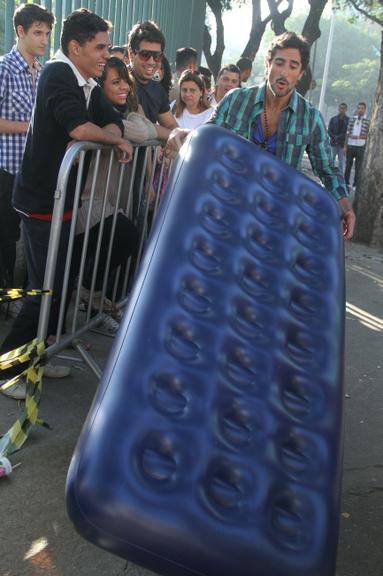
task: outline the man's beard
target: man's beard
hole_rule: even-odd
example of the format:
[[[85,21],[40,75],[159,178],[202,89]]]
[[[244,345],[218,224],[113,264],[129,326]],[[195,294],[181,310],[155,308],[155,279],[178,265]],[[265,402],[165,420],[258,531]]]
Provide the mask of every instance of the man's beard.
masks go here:
[[[286,96],[292,91],[292,87],[291,86],[285,79],[281,78],[276,78],[271,84],[270,82],[270,87],[273,94],[277,97],[282,97]],[[285,87],[283,88],[279,88],[277,84],[279,82],[283,82],[283,83]]]

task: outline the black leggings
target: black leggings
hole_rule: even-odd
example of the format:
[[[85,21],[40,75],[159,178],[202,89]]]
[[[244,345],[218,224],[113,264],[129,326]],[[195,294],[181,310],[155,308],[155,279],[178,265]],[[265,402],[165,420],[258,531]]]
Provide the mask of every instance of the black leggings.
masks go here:
[[[134,256],[137,250],[139,237],[138,231],[135,225],[124,214],[118,213],[116,221],[116,225],[113,243],[109,273],[111,275],[120,265],[124,265],[130,256]],[[98,264],[98,271],[96,277],[95,290],[100,291],[102,287],[108,252],[110,238],[112,230],[113,216],[105,218],[99,259]],[[100,225],[99,223],[90,229],[86,261],[83,282],[85,288],[90,289],[94,267],[97,243]],[[84,234],[78,236],[80,246],[82,246]]]

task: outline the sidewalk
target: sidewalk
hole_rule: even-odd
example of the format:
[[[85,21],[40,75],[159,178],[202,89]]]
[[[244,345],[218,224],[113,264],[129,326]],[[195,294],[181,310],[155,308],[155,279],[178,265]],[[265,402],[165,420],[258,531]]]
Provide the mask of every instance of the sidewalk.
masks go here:
[[[345,446],[343,476],[343,492],[337,576],[380,576],[383,572],[383,541],[382,530],[383,508],[383,390],[382,386],[383,366],[383,253],[360,245],[348,243],[346,254],[347,305],[346,326],[345,413]]]
[[[136,567],[93,546],[78,536],[66,515],[64,493],[66,474],[74,447],[97,386],[95,376],[80,362],[69,361],[73,368],[73,376],[60,381],[45,379],[40,416],[53,427],[51,431],[35,426],[22,450],[11,457],[13,463],[22,462],[10,478],[0,478],[0,576],[150,576],[150,572]],[[382,529],[383,507],[383,389],[381,385],[383,370],[383,309],[382,300],[383,278],[383,253],[356,244],[346,243],[347,290],[346,353],[345,446],[342,513],[337,576],[381,576],[383,563]],[[18,409],[15,401],[0,397],[0,428],[4,433],[15,418]],[[100,363],[104,362],[112,339],[91,333],[92,349]],[[9,327],[1,317],[1,338]]]

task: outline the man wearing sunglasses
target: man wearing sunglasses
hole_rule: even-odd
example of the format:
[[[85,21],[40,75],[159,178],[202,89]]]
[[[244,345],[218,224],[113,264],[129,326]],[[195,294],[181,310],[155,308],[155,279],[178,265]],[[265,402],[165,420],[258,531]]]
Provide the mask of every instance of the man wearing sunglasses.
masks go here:
[[[160,83],[153,80],[153,76],[161,62],[165,45],[165,38],[158,26],[153,22],[148,21],[136,24],[129,33],[128,44],[128,50],[131,69],[136,80],[138,98],[141,105],[147,118],[154,123],[158,122],[165,130],[163,133],[165,139],[170,133],[170,131],[178,126],[176,121],[170,110],[169,101],[166,92]]]

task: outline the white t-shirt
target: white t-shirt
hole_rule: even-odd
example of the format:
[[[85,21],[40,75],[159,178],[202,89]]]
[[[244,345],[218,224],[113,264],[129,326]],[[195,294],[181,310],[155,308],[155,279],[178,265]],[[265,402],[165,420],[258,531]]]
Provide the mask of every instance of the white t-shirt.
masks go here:
[[[354,123],[353,130],[352,134],[349,135],[347,143],[349,145],[362,147],[366,144],[366,140],[364,139],[359,139],[360,133],[361,133],[362,123],[362,119],[366,117],[365,116],[361,117],[357,117]]]
[[[215,93],[214,91],[209,95],[208,99],[210,103],[210,105],[214,108],[216,108],[218,106],[218,102],[216,100]]]
[[[201,125],[209,120],[214,110],[213,108],[209,108],[200,113],[196,114],[190,114],[185,107],[181,117],[176,117],[176,120],[180,128],[194,129]]]

